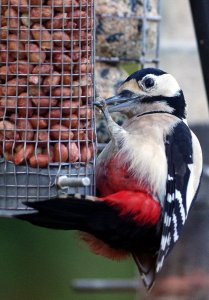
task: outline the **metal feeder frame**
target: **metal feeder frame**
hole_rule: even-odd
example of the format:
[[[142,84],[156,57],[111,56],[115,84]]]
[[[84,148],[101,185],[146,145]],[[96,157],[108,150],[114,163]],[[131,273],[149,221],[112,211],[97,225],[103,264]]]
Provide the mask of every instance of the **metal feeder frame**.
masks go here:
[[[59,162],[50,162],[47,167],[42,168],[38,165],[37,167],[31,167],[26,159],[23,163],[19,165],[0,156],[0,216],[8,217],[20,213],[28,213],[28,208],[21,202],[28,201],[37,201],[45,199],[50,199],[54,197],[65,197],[70,194],[78,193],[91,195],[95,195],[95,173],[96,151],[96,142],[94,138],[90,137],[84,139],[80,138],[79,133],[81,129],[79,121],[88,123],[88,118],[80,117],[80,107],[78,107],[78,126],[75,130],[69,126],[69,130],[76,131],[78,137],[71,141],[68,136],[68,143],[76,142],[80,151],[81,143],[85,144],[88,149],[90,143],[93,150],[93,157],[87,163],[80,158],[75,162],[62,162],[61,153]],[[77,26],[74,30],[74,24],[70,25],[69,32],[70,38],[68,48],[64,48],[65,41],[63,37],[61,48],[66,55],[68,50],[73,63],[68,66],[68,72],[72,82],[68,85],[73,88],[74,75],[80,83],[83,75],[91,79],[91,86],[86,79],[86,95],[79,93],[78,97],[78,101],[87,108],[91,108],[91,128],[86,126],[84,130],[87,136],[90,129],[95,133],[95,122],[94,109],[92,103],[95,94],[94,81],[94,60],[95,54],[94,43],[94,5],[93,1],[87,1],[86,4],[81,3],[75,8],[72,4],[71,11],[72,17],[67,16],[69,22],[77,19]],[[15,7],[17,14],[15,18],[9,14],[7,18],[8,29],[11,33],[11,21],[17,19],[17,24],[16,32],[19,46],[20,44],[19,36],[22,25],[21,16],[25,16],[20,9],[20,1],[18,7]],[[47,63],[52,65],[56,71],[57,66],[53,59],[54,52],[56,41],[56,37],[47,42],[51,43],[51,48],[44,49],[47,59]],[[42,11],[43,5],[33,5],[29,0],[28,18],[30,23],[28,26],[28,32],[33,33],[33,25],[31,17],[31,8],[38,8]],[[42,29],[40,29],[39,35],[40,40],[29,37],[24,43],[29,46],[30,43],[35,43],[41,48],[37,53],[41,53],[42,33]],[[61,82],[55,87],[62,88],[67,86],[63,82],[64,70],[66,64],[62,58],[60,69]],[[61,132],[59,132],[59,138],[53,141],[50,137],[51,131],[50,125],[48,125],[48,133],[47,148],[49,153],[50,142],[62,143]],[[93,66],[90,72],[87,66],[87,71],[81,71],[83,54],[90,61],[87,65]],[[33,75],[31,71],[26,74],[18,74],[18,66],[15,75],[17,79],[20,76],[27,78],[26,89],[29,94],[29,75]],[[12,6],[9,0],[7,4],[0,5],[0,15],[2,15],[2,9],[9,10]],[[86,11],[86,16],[77,17],[73,14],[76,9]],[[8,46],[10,39],[0,40],[0,43],[6,45],[6,51],[10,51]],[[34,64],[30,58],[30,53],[26,51],[26,64]],[[36,138],[33,142],[35,146],[35,155],[38,155],[38,139]],[[18,64],[21,51],[18,46],[16,53],[16,59]],[[8,78],[7,73],[5,81],[0,81],[0,86],[7,86]],[[8,68],[10,63],[8,60],[10,54],[7,54],[7,61],[1,64]],[[53,24],[54,17],[52,17],[51,29],[47,29],[53,34],[55,29]],[[37,22],[40,26],[44,25],[45,20],[41,17]],[[76,54],[80,57],[77,61],[72,58],[71,53]],[[18,90],[20,85],[17,84],[15,96],[17,100],[19,95]],[[51,85],[49,87],[49,97],[53,98]],[[56,7],[51,5],[52,10],[54,14],[60,11],[55,11]],[[31,142],[30,140],[23,141],[25,149],[27,144]],[[66,32],[64,27],[55,30],[62,32]],[[42,118],[39,113],[40,105],[37,109],[38,118]],[[48,74],[40,73],[39,75],[43,76],[42,80]],[[83,50],[82,45],[86,42],[87,47]],[[82,27],[81,22],[86,22],[86,27]],[[40,83],[36,86],[41,89],[43,83]],[[50,103],[48,108],[49,112],[53,108]],[[7,107],[6,106],[3,120],[5,120]],[[19,115],[15,122],[15,127],[14,132],[16,133],[16,125]],[[65,5],[58,9],[65,11]],[[30,119],[27,111],[25,119]],[[31,108],[27,103],[26,111]],[[63,101],[62,92],[59,101]],[[91,89],[92,91],[91,96],[87,91]],[[77,50],[73,50],[76,42]],[[19,108],[16,107],[15,111],[16,115]],[[26,126],[25,131],[31,131]],[[34,65],[41,65],[40,61]],[[41,97],[40,90],[37,97]],[[73,96],[69,96],[72,103]],[[61,114],[62,117],[62,106],[60,106]],[[5,135],[6,129],[1,134]],[[90,19],[91,25],[87,25]],[[77,34],[77,40],[73,37]],[[73,113],[69,108],[69,114]],[[3,150],[4,146],[5,141],[3,141]],[[48,75],[52,75],[52,71]],[[7,98],[7,90],[5,94]],[[34,133],[37,130],[33,129]],[[75,72],[75,65],[77,69]],[[61,124],[60,118],[59,124]]]

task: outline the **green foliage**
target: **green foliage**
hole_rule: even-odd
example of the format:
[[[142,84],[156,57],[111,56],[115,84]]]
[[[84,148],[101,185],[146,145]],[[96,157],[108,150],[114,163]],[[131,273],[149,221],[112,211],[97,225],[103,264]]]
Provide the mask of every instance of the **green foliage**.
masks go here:
[[[78,278],[130,278],[134,277],[134,265],[132,261],[128,260],[124,262],[113,262],[90,253],[78,238],[77,233],[66,231],[58,231],[39,228],[21,221],[15,220],[0,219],[0,299],[9,300],[93,300],[131,300],[135,297],[133,293],[110,293],[87,293],[74,291],[71,287],[72,280]]]

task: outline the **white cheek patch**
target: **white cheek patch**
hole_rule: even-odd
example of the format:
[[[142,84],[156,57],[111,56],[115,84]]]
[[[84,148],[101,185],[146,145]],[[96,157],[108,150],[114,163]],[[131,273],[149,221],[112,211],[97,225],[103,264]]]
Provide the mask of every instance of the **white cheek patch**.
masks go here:
[[[146,93],[150,96],[157,96],[161,95],[167,97],[172,97],[177,96],[180,92],[180,87],[176,80],[172,75],[168,74],[164,74],[160,76],[152,75],[150,75],[148,76],[154,79],[156,83],[154,87],[149,91]]]

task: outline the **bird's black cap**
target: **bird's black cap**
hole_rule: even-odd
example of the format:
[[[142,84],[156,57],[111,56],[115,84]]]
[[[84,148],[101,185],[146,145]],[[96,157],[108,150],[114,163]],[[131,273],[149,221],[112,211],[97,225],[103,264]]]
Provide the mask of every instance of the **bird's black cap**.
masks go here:
[[[133,73],[127,78],[125,82],[130,81],[128,80],[135,79],[137,81],[142,80],[142,78],[149,74],[152,74],[158,76],[165,74],[167,74],[167,73],[159,69],[153,68],[144,68],[146,69],[139,70]]]

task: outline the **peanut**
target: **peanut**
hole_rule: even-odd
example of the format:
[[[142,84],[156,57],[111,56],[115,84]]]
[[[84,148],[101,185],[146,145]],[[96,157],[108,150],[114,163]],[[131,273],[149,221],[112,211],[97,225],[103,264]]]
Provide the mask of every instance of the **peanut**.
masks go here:
[[[92,63],[90,59],[85,58],[81,58],[81,61],[77,64],[75,65],[74,70],[75,74],[84,74],[89,73],[91,72],[93,67],[92,68]]]
[[[87,163],[92,159],[93,154],[93,150],[91,145],[85,146],[87,145],[83,145],[81,148],[81,161]]]
[[[52,162],[52,158],[50,157],[46,154],[37,153],[39,154],[35,155],[34,155],[30,157],[29,162],[30,166],[34,168],[40,167],[41,168],[45,168],[50,164],[48,163]]]
[[[78,116],[75,114],[70,114],[68,115],[64,116],[66,117],[62,117],[62,125],[67,126],[65,127],[76,128],[78,127]]]
[[[67,13],[58,13],[54,16],[53,20],[50,20],[45,23],[45,27],[50,30],[51,29],[63,29],[67,23]]]
[[[62,114],[65,115],[69,115],[71,113],[76,113],[78,109],[79,103],[78,101],[67,100],[63,100],[65,101],[59,103],[59,105],[61,109]]]
[[[92,118],[92,110],[89,108],[81,107],[78,111],[80,118],[83,118],[87,120]]]
[[[45,21],[47,19],[51,19],[53,14],[52,12],[52,8],[48,6],[43,6],[41,7],[35,7],[31,9],[30,16],[31,20],[41,20]]]
[[[26,89],[27,79],[25,78],[17,77],[19,78],[15,78],[8,81],[3,85],[0,86],[0,98],[2,95],[7,96],[14,96],[19,94],[20,93],[25,91]]]
[[[72,42],[71,41],[69,35],[67,33],[59,31],[55,31],[52,36],[53,38],[54,43],[58,46],[60,47],[65,46],[63,47],[69,48],[72,46],[70,45],[74,43]]]
[[[44,87],[44,91],[47,92],[51,91],[49,90],[54,88],[58,86],[59,86],[59,85],[61,78],[61,74],[55,71],[53,73],[46,77],[45,78],[43,82]]]
[[[73,131],[74,136],[73,139],[79,141],[77,142],[85,141],[85,134],[83,130],[76,130],[78,131]]]
[[[0,67],[0,79],[5,80],[9,80],[13,77],[15,76],[13,74],[13,76],[9,73],[11,72],[8,72],[8,67],[7,66],[4,66]]]
[[[60,143],[56,143],[54,146],[54,156],[53,158],[54,162],[66,162],[68,159],[68,151],[69,153],[67,146],[63,145],[65,144]]]
[[[74,142],[70,142],[67,147],[68,147],[69,155],[69,162],[73,162],[72,163],[77,161],[79,158],[79,151],[77,146]]]
[[[10,34],[8,38],[8,46],[9,54],[16,59],[20,60],[25,58],[26,56],[25,48],[23,43],[19,41],[17,35],[13,34]]]
[[[1,109],[5,109],[5,112],[11,113],[16,111],[17,105],[17,101],[16,97],[2,97],[4,98],[0,98],[0,107]]]
[[[5,15],[4,13],[6,20],[7,18],[7,25],[10,31],[11,32],[15,32],[15,34],[18,29],[18,23],[19,23],[17,11],[11,7],[9,8],[5,11]]]
[[[44,65],[39,65],[35,66],[32,72],[34,74],[39,74],[45,76],[43,75],[51,74],[53,71],[53,66],[49,64],[42,64]]]
[[[20,17],[22,23],[25,27],[29,28],[30,27],[32,22],[31,21],[28,14],[27,13],[23,13]]]
[[[53,56],[53,61],[55,65],[58,69],[62,70],[62,68],[66,71],[71,71],[71,67],[72,67],[71,65],[72,61],[70,57],[66,54],[60,53],[54,53]]]
[[[29,77],[29,81],[28,79],[29,83],[30,83],[34,85],[40,85],[42,82],[42,77],[37,75],[30,75]]]
[[[19,116],[24,118],[29,117],[31,117],[33,113],[33,109],[32,104],[31,97],[29,97],[27,93],[21,93],[18,98],[17,103],[18,101],[18,112]]]
[[[36,6],[41,6],[43,4],[44,0],[32,0],[30,1],[31,5]]]
[[[4,39],[6,43],[7,40],[9,35],[9,31],[8,26],[2,26],[0,29],[0,37],[1,41],[4,41]]]
[[[61,111],[57,109],[53,109],[51,110],[47,113],[46,118],[51,121],[49,121],[51,125],[57,124],[60,123],[61,113]]]
[[[56,99],[44,96],[45,97],[33,97],[32,100],[33,104],[38,107],[42,107],[47,108],[56,106],[57,102],[57,100]]]
[[[48,131],[47,133],[47,131],[43,131],[39,130],[40,131],[36,132],[34,140],[37,141],[39,147],[46,147],[49,141]]]
[[[72,18],[68,18],[66,21],[66,25],[64,26],[66,30],[67,33],[70,34],[72,33],[72,30],[78,28],[77,23],[72,21]]]
[[[47,128],[48,124],[48,122],[47,118],[41,117],[41,118],[37,115],[33,115],[30,120],[32,127],[37,130],[42,129],[43,129]]]
[[[30,62],[39,63],[43,63],[45,61],[46,57],[46,56],[45,52],[41,51],[39,47],[34,43],[30,43],[29,46],[27,43],[25,46],[26,51],[28,55],[28,57]]]
[[[19,39],[20,41],[25,43],[30,41],[31,40],[31,36],[30,29],[28,27],[24,26],[20,26]]]
[[[33,140],[34,135],[34,131],[31,124],[29,120],[25,119],[18,119],[17,122],[17,133],[19,134],[20,138],[23,142],[26,141],[31,140],[29,141]]]
[[[61,88],[57,88],[53,89],[52,94],[53,96],[58,97],[62,97],[62,98],[66,97],[70,97],[72,95],[72,91],[71,88],[65,87],[59,87]]]
[[[45,50],[46,49],[51,49],[52,45],[52,39],[51,35],[47,29],[44,26],[37,23],[32,26],[32,35],[35,41],[39,43],[41,48],[41,49]]]
[[[23,145],[19,150],[17,147],[16,152],[14,155],[14,163],[17,165],[19,165],[25,161],[26,161],[33,155],[34,151],[34,145],[32,144],[25,144],[27,145]]]
[[[52,139],[57,140],[67,140],[65,141],[73,139],[74,134],[69,129],[69,128],[63,125],[57,124],[55,124],[51,126],[51,128],[50,135]]]
[[[28,94],[31,96],[37,96],[39,97],[44,96],[44,92],[42,90],[39,86],[31,85],[29,85],[28,90]]]
[[[78,81],[73,81],[72,85],[73,87],[73,96],[81,97],[82,95],[82,89]]]
[[[6,152],[4,151],[9,152],[11,153],[13,148],[14,148],[15,142],[13,141],[4,141],[6,140],[3,141],[1,146],[3,147],[3,152]]]
[[[73,6],[77,6],[78,4],[79,3],[75,0],[48,0],[47,3],[47,5],[53,6],[55,10],[55,11],[62,12],[63,12],[64,9],[64,12],[68,12],[71,11]]]
[[[10,0],[11,2],[11,6],[13,6],[16,10],[17,8],[21,11],[19,12],[26,13],[28,12],[28,6],[29,8],[27,0]]]
[[[8,0],[1,0],[1,12],[3,15],[6,10],[8,6]]]
[[[7,63],[9,61],[13,61],[14,59],[14,58],[8,55],[8,51],[6,45],[2,44],[0,44],[0,63]]]
[[[33,65],[29,64],[27,63],[29,62],[22,60],[22,62],[21,60],[14,62],[9,65],[9,70],[11,74],[19,74],[17,75],[21,74],[23,76],[25,75],[26,76],[31,73],[33,69]]]
[[[68,13],[68,17],[71,19],[73,19],[75,23],[76,23],[79,29],[82,28],[88,28],[90,29],[92,24],[92,20],[90,18],[86,18],[87,16],[87,12],[83,10],[79,9],[77,10],[75,10]]]
[[[72,85],[73,80],[73,76],[72,75],[69,71],[65,71],[63,75],[63,81],[64,85]]]
[[[1,139],[0,137],[1,141],[3,139],[14,140],[19,139],[19,134],[15,132],[15,128],[14,124],[8,121],[4,120],[3,120],[1,121],[0,122],[0,127]]]

